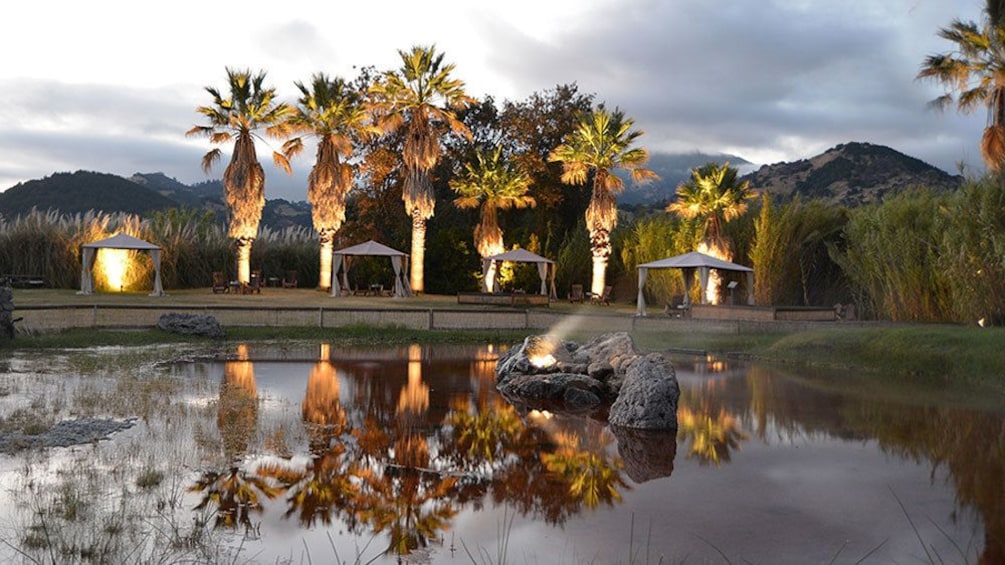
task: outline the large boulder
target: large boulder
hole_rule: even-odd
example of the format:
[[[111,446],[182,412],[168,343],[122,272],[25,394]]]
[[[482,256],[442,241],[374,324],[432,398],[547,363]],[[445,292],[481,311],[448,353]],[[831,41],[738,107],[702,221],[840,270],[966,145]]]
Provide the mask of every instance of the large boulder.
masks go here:
[[[221,338],[225,335],[223,328],[219,321],[212,315],[200,314],[166,313],[159,317],[156,327],[161,330],[177,334],[205,336],[215,338]]]
[[[673,365],[661,355],[655,353],[636,358],[627,368],[624,380],[616,400],[611,407],[608,420],[611,425],[637,429],[662,430],[673,430],[677,428],[677,405],[680,392]]]
[[[676,430],[676,406],[679,390],[672,365],[659,354],[641,356],[627,332],[617,332],[598,336],[583,346],[549,335],[527,337],[522,344],[507,351],[496,364],[496,388],[512,403],[524,408],[580,410],[592,408],[613,400],[619,410],[617,423],[625,428]],[[629,397],[622,401],[624,388],[633,382]]]

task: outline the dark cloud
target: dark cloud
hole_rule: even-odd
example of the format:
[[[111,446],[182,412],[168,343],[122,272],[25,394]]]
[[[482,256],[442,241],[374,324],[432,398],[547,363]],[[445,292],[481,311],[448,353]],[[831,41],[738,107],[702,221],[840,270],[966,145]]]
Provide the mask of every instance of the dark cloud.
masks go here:
[[[923,57],[930,52],[947,49],[934,34],[954,17],[966,17],[950,7],[932,2],[805,2],[782,1],[711,3],[702,0],[646,1],[611,5],[551,43],[534,41],[515,30],[497,26],[489,32],[496,42],[509,48],[494,50],[491,62],[502,74],[516,78],[524,92],[546,89],[557,83],[577,82],[582,89],[626,110],[648,134],[648,142],[657,148],[718,150],[725,147],[790,154],[790,158],[805,157],[834,144],[855,140],[886,144],[903,151],[924,150],[922,157],[946,169],[965,156],[960,147],[975,147],[979,129],[973,129],[972,119],[941,119],[926,108],[926,102],[940,92],[932,85],[919,84],[914,78]]]

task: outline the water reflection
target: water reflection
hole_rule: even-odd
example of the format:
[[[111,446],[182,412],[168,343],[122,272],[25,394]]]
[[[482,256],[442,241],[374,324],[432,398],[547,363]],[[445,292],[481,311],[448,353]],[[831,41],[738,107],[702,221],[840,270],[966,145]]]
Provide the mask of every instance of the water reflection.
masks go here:
[[[746,464],[744,456],[760,447],[822,438],[874,441],[886,454],[931,465],[933,480],[937,470],[945,470],[955,491],[959,515],[975,512],[983,529],[981,563],[1005,562],[1005,425],[1001,414],[906,401],[902,396],[864,395],[846,383],[804,373],[795,376],[722,359],[690,358],[676,362],[682,389],[677,436],[607,427],[601,420],[516,410],[494,393],[494,367],[498,351],[487,346],[460,354],[416,346],[375,351],[333,351],[323,345],[309,365],[290,364],[286,379],[302,383],[296,387],[306,441],[289,456],[255,451],[248,443],[257,426],[259,406],[253,367],[245,351],[223,366],[217,420],[230,467],[203,474],[191,489],[203,495],[198,507],[216,509],[219,527],[249,526],[252,516],[266,516],[280,504],[280,515],[306,528],[333,527],[361,537],[382,536],[388,554],[402,556],[442,542],[462,511],[501,506],[526,518],[564,527],[576,516],[619,506],[633,488],[653,480],[681,481],[673,473],[678,445],[686,461],[720,475]],[[665,500],[666,518],[688,513]],[[731,513],[731,502],[721,500],[719,506]],[[713,538],[721,548],[728,542]]]

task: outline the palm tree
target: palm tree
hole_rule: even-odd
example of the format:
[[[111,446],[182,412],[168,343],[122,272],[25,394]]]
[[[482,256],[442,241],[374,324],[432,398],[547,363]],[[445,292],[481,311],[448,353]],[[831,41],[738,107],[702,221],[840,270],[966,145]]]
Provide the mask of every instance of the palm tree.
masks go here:
[[[961,113],[968,114],[979,107],[987,108],[988,116],[981,143],[981,155],[990,170],[999,172],[1005,164],[1005,27],[1003,3],[999,0],[988,0],[985,11],[985,21],[980,25],[972,21],[955,20],[947,27],[939,30],[938,35],[954,43],[956,47],[951,52],[927,56],[916,78],[934,80],[944,86],[947,92],[931,101],[931,105],[941,110],[954,104]]]
[[[692,169],[691,179],[679,185],[676,192],[677,199],[665,209],[687,220],[696,220],[700,223],[701,243],[698,250],[728,261],[732,260],[732,252],[730,243],[724,232],[724,224],[743,215],[747,210],[747,200],[755,196],[747,181],[738,181],[738,169],[730,167],[728,162],[721,166],[711,161],[698,168]],[[718,302],[719,290],[722,282],[717,270],[713,270],[710,274],[705,299],[714,304]]]
[[[208,119],[209,125],[192,127],[185,135],[202,135],[208,137],[213,145],[234,142],[231,160],[223,175],[224,194],[230,212],[228,236],[237,240],[237,259],[238,281],[246,284],[250,279],[250,256],[252,243],[256,237],[265,202],[264,191],[265,178],[263,169],[257,160],[254,139],[261,139],[257,131],[264,129],[267,135],[280,138],[288,133],[286,118],[291,109],[284,103],[275,101],[275,89],[264,87],[265,71],[252,75],[250,70],[236,70],[227,68],[229,97],[225,98],[218,90],[212,87],[204,88],[212,96],[213,106],[198,106],[197,111]],[[221,148],[214,148],[203,157],[202,166],[206,173],[221,156]],[[278,152],[273,152],[274,163],[290,174],[289,161]]]
[[[589,172],[594,172],[591,200],[586,212],[586,223],[591,239],[592,260],[593,264],[591,290],[596,296],[602,293],[606,283],[606,269],[612,250],[610,234],[617,222],[616,194],[623,189],[623,181],[612,172],[618,168],[627,169],[634,182],[643,182],[658,178],[655,172],[643,167],[648,159],[648,152],[641,148],[633,148],[632,144],[645,132],[631,129],[635,122],[625,117],[619,109],[609,112],[601,105],[595,110],[582,116],[575,130],[566,136],[564,143],[555,148],[549,156],[550,162],[562,162],[563,170],[561,179],[564,184],[581,185],[587,183]]]
[[[738,170],[730,166],[728,162],[721,166],[712,161],[698,168],[692,169],[690,179],[677,187],[676,194],[677,199],[665,209],[687,220],[697,219],[701,224],[701,238],[706,247],[713,251],[717,250],[724,260],[732,260],[730,245],[724,233],[724,224],[743,215],[747,210],[747,200],[755,196],[747,181],[738,181]]]
[[[381,130],[389,132],[404,128],[405,134],[403,153],[404,183],[402,196],[406,212],[412,218],[411,268],[410,281],[413,292],[424,291],[424,258],[426,221],[434,215],[435,198],[429,173],[440,158],[441,151],[439,139],[449,131],[471,139],[470,130],[456,118],[455,111],[463,109],[475,101],[464,93],[464,82],[450,77],[454,64],[443,64],[443,53],[437,53],[434,46],[415,46],[409,51],[398,50],[403,63],[399,70],[386,72],[383,79],[372,87],[373,105]]]
[[[334,238],[345,219],[346,198],[353,185],[353,169],[347,161],[353,151],[353,141],[377,132],[376,128],[369,123],[369,115],[362,102],[362,97],[341,78],[331,79],[321,72],[312,76],[310,87],[299,82],[295,83],[301,94],[294,112],[288,122],[293,132],[302,134],[287,141],[283,147],[283,153],[289,159],[303,151],[303,136],[315,136],[318,140],[316,160],[308,179],[308,199],[312,207],[312,220],[320,241],[320,270],[319,287],[323,290],[330,288]]]
[[[461,176],[450,181],[450,188],[459,195],[453,202],[458,208],[474,208],[480,206],[480,222],[474,231],[474,241],[482,259],[500,253],[505,250],[503,233],[498,224],[497,211],[515,208],[519,209],[536,206],[536,199],[526,194],[532,181],[527,173],[517,168],[502,157],[501,148],[497,148],[488,158],[481,150],[476,153],[477,163],[467,163]],[[494,290],[494,272],[486,272],[484,275],[485,287],[490,293]]]

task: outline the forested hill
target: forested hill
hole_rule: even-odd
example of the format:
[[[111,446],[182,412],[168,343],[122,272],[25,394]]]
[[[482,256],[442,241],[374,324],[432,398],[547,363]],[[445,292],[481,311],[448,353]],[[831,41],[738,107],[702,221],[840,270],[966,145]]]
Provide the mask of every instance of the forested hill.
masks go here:
[[[752,188],[785,199],[799,195],[803,200],[820,199],[836,204],[855,206],[881,201],[886,197],[913,187],[925,187],[940,192],[955,190],[962,185],[963,176],[949,174],[920,160],[885,146],[858,142],[850,142],[838,145],[812,158],[791,162],[766,165],[742,178],[750,182]]]
[[[17,184],[0,194],[0,214],[7,218],[28,213],[33,207],[42,211],[51,209],[72,214],[93,210],[119,211],[141,215],[153,210],[164,209],[178,206],[177,202],[162,195],[157,192],[116,175],[85,171],[78,171],[73,173],[56,173],[44,178]]]

